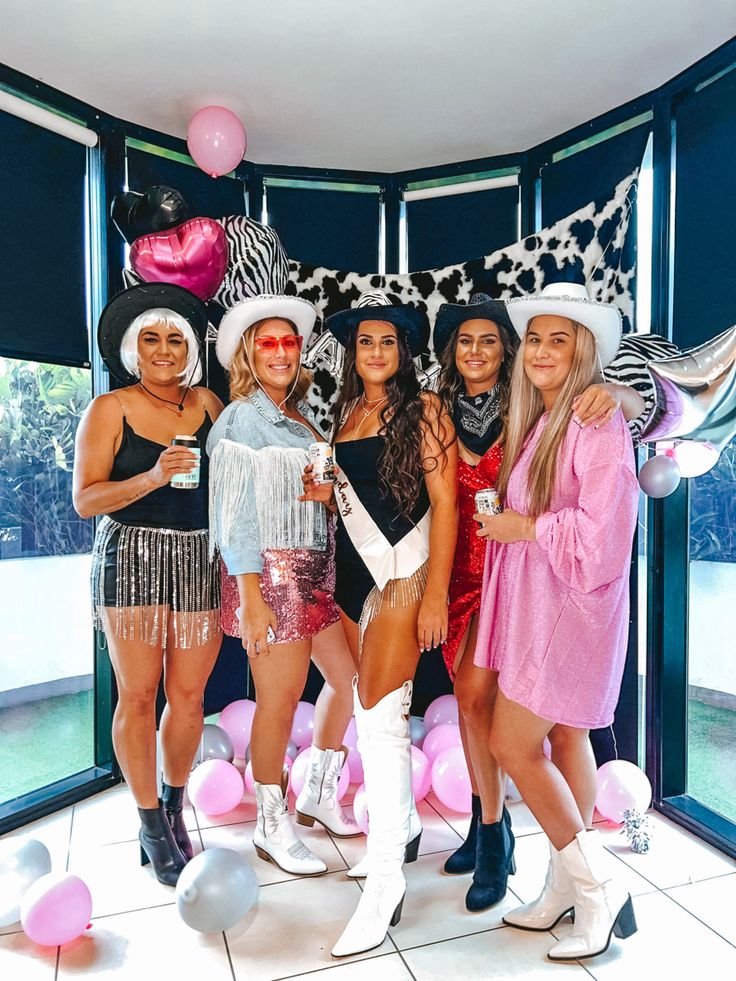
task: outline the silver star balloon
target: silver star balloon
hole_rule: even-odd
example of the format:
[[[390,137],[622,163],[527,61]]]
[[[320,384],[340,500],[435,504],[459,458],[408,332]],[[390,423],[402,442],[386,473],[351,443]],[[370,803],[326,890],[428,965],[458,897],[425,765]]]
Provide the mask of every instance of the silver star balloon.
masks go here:
[[[649,362],[648,367],[655,386],[656,398],[654,406],[642,429],[641,442],[675,439],[708,442],[720,451],[728,445],[736,433],[736,325],[709,341],[680,355]]]

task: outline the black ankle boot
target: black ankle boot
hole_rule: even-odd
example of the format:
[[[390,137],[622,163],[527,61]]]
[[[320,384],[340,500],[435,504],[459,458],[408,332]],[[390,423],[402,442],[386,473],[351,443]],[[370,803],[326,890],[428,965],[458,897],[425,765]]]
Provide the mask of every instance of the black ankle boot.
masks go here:
[[[495,905],[503,899],[506,893],[508,876],[516,871],[514,855],[514,840],[505,813],[501,820],[492,824],[478,823],[478,830],[476,860],[472,884],[466,896],[466,908],[472,912],[482,911]]]
[[[162,787],[162,802],[166,816],[174,834],[175,839],[182,853],[188,861],[192,859],[193,853],[192,845],[183,818],[183,807],[184,787],[172,787],[163,782]]]
[[[444,865],[444,872],[448,874],[463,874],[473,871],[476,863],[477,839],[477,830],[481,817],[481,804],[479,796],[472,795],[472,809],[469,830],[465,841],[446,861]]]
[[[150,862],[159,881],[167,885],[175,885],[186,863],[186,859],[180,850],[164,812],[163,806],[148,809],[138,808],[141,824],[139,834],[141,865],[145,865]]]

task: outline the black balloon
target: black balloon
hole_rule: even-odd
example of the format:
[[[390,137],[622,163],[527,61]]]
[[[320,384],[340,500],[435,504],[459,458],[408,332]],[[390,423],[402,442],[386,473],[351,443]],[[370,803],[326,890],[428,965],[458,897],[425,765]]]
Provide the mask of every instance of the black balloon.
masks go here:
[[[194,216],[179,190],[163,185],[150,186],[143,194],[129,190],[118,194],[112,199],[111,216],[117,228],[127,243],[132,244],[139,236],[173,228]]]

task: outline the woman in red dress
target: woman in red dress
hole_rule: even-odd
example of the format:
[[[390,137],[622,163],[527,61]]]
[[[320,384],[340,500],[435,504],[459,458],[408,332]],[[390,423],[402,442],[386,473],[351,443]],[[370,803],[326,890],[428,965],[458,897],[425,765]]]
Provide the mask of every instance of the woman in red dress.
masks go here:
[[[477,536],[475,494],[479,490],[495,487],[502,458],[503,427],[507,417],[512,365],[519,341],[507,313],[505,303],[476,293],[468,305],[446,304],[440,307],[433,333],[433,345],[441,367],[438,391],[452,417],[458,437],[458,494],[459,522],[457,543],[449,590],[448,635],[442,649],[447,669],[454,682],[459,709],[459,725],[473,792],[471,821],[466,841],[445,861],[444,872],[451,874],[475,873],[465,901],[469,911],[482,911],[501,901],[505,895],[508,876],[515,871],[514,844],[510,816],[504,804],[505,776],[488,748],[496,688],[494,674],[473,664],[480,607],[486,539]],[[593,384],[573,403],[574,419],[581,426],[605,424],[620,406],[628,420],[638,417],[645,405],[636,391],[621,384]]]

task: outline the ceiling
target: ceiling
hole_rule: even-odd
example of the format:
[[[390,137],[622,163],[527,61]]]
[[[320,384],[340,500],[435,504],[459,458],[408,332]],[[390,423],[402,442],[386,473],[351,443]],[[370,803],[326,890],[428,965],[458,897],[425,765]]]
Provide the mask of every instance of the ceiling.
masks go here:
[[[248,135],[247,159],[262,163],[388,171],[446,163],[525,149],[657,87],[736,34],[735,0],[619,0],[607,3],[584,0],[460,0],[310,0],[273,0],[269,3],[246,0],[62,0],[3,0],[0,61],[116,116],[177,136],[184,136],[190,115],[207,104],[224,104],[241,117]]]

